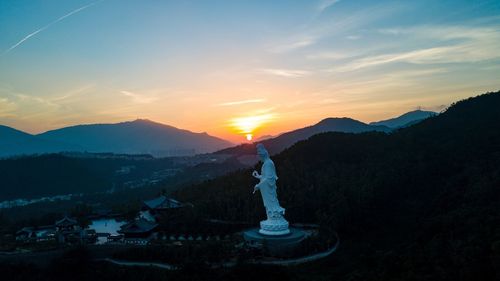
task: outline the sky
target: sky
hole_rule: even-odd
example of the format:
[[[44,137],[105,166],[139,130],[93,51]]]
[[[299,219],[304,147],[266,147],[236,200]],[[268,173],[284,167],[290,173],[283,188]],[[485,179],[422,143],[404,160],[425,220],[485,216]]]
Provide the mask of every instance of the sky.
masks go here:
[[[205,132],[237,143],[245,141],[245,136],[250,133],[255,137],[270,135],[314,124],[327,117],[349,117],[367,122],[390,118],[417,108],[440,111],[456,101],[500,88],[500,1],[436,1],[272,0],[161,1],[157,0],[132,1],[120,0],[87,1],[67,0],[0,0],[0,123],[31,133],[37,133],[70,125],[96,123],[110,123],[140,119],[148,119],[197,132]]]

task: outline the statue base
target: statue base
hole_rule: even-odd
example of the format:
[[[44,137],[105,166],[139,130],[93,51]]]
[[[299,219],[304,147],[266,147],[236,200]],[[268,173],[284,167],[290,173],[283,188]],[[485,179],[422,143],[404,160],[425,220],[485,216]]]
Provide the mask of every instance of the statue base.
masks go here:
[[[259,233],[265,235],[276,236],[285,235],[290,233],[289,227],[289,223],[283,218],[279,218],[281,219],[268,219],[260,222],[260,228]]]
[[[294,250],[299,246],[306,236],[306,233],[302,230],[298,228],[287,228],[288,234],[276,235],[267,235],[261,233],[261,229],[255,228],[250,229],[243,232],[243,236],[249,247],[258,248],[262,249],[265,253],[274,256],[282,257],[286,257],[292,255]]]

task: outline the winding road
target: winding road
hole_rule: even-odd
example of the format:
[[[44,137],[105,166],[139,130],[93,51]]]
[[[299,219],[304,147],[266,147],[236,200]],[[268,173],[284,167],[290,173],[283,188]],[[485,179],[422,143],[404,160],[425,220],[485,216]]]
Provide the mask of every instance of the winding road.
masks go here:
[[[143,262],[139,262],[121,261],[113,259],[107,258],[103,258],[105,259],[99,259],[96,261],[104,261],[117,265],[123,266],[144,267],[157,267],[163,269],[170,270],[174,270],[178,268],[174,266],[169,264],[163,263]]]
[[[337,235],[337,241],[335,245],[331,248],[323,252],[318,253],[311,255],[298,258],[281,260],[269,261],[252,261],[247,263],[253,264],[274,265],[287,266],[291,266],[301,264],[318,260],[326,257],[330,255],[337,250],[340,243],[339,237]],[[164,263],[144,262],[137,262],[123,261],[107,258],[102,259],[98,259],[97,261],[104,261],[121,266],[151,267],[157,267],[163,269],[170,270],[174,270],[178,268],[173,265]],[[223,264],[223,267],[232,267],[238,264],[235,262],[228,262]]]

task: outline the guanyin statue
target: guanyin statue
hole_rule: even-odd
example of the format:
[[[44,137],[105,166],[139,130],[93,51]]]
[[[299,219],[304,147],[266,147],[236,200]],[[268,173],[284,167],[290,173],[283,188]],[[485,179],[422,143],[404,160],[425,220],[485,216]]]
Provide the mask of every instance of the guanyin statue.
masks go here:
[[[276,174],[275,166],[273,162],[270,158],[268,152],[262,144],[257,144],[257,153],[263,163],[260,175],[257,171],[253,171],[252,175],[256,178],[260,180],[258,184],[255,185],[253,192],[260,191],[265,209],[266,209],[267,219],[260,222],[260,233],[266,235],[284,235],[290,233],[288,222],[284,219],[285,209],[280,206],[277,196],[277,189],[276,182],[278,178]]]

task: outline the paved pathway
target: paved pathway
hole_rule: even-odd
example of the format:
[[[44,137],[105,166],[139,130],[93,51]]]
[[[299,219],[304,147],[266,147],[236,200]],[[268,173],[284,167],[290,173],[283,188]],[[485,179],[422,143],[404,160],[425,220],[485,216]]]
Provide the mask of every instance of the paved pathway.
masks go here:
[[[252,262],[256,264],[276,265],[289,266],[301,264],[305,263],[310,262],[324,258],[335,252],[338,247],[339,243],[339,240],[337,240],[337,243],[331,248],[326,251],[311,255],[303,257],[292,259],[281,260],[271,261],[258,261]]]
[[[254,261],[249,263],[256,264],[272,265],[291,266],[305,263],[310,262],[324,258],[330,255],[337,250],[340,243],[340,240],[337,235],[337,241],[335,245],[331,248],[326,251],[307,256],[302,257],[293,259],[277,260],[273,261]],[[108,258],[98,260],[110,262],[117,265],[124,266],[154,267],[170,270],[174,270],[178,268],[169,264],[163,263],[141,262],[137,262],[121,261]],[[228,262],[223,265],[225,267],[232,267],[236,265],[236,262]]]
[[[168,270],[173,270],[178,269],[174,266],[169,264],[163,263],[142,262],[137,262],[121,261],[108,258],[104,258],[106,259],[99,259],[99,261],[104,261],[112,263],[117,265],[124,266],[146,267],[156,267]]]

